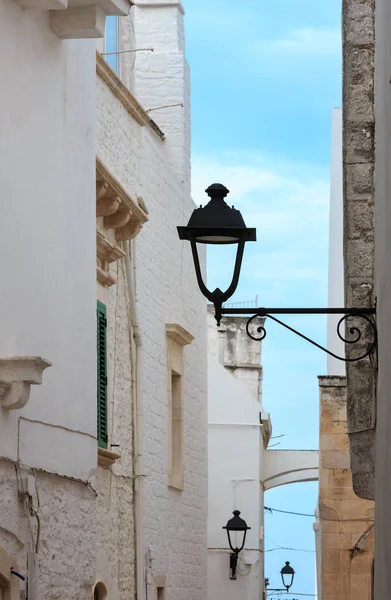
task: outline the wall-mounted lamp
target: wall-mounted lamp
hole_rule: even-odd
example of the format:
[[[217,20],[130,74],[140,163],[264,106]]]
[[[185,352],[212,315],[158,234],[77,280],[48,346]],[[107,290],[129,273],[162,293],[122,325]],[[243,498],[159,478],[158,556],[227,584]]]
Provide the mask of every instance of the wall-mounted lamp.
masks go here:
[[[256,241],[256,228],[247,228],[239,210],[229,206],[224,200],[230,191],[225,186],[216,183],[207,188],[206,192],[210,198],[207,205],[194,210],[186,227],[182,226],[177,228],[180,239],[190,241],[198,284],[203,295],[215,306],[215,316],[218,326],[223,315],[249,315],[246,329],[250,338],[260,341],[266,337],[266,330],[263,324],[257,327],[255,333],[251,328],[255,319],[268,317],[335,358],[345,362],[353,362],[361,360],[375,353],[377,349],[377,331],[375,319],[376,306],[357,308],[250,308],[246,309],[224,308],[223,304],[235,293],[239,280],[245,244],[249,241]],[[337,333],[340,339],[347,344],[353,345],[365,340],[366,344],[361,344],[359,356],[338,356],[288,325],[274,316],[278,314],[337,314],[342,315],[337,326]],[[197,248],[197,244],[209,244],[216,245],[237,244],[237,252],[233,276],[229,287],[223,292],[220,288],[210,291],[203,280]],[[347,330],[347,334],[341,331],[341,327],[346,324],[347,319],[354,317],[354,321]]]
[[[240,511],[234,509],[233,513],[234,517],[232,517],[222,529],[226,529],[230,548],[231,548],[232,552],[230,555],[230,580],[236,580],[236,573],[238,558],[239,553],[243,550],[246,538],[247,530],[251,529],[251,527],[248,527],[246,522],[240,517]],[[231,538],[231,533],[243,533],[242,543],[235,547]]]

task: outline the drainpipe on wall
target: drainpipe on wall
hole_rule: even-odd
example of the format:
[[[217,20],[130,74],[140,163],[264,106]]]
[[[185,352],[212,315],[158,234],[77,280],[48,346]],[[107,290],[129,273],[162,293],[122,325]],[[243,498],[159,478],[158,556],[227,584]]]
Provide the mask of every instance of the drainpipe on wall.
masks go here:
[[[144,503],[143,492],[144,485],[143,478],[143,414],[141,390],[142,350],[141,337],[137,321],[135,290],[136,259],[135,254],[135,239],[131,243],[127,242],[122,243],[125,254],[125,267],[129,298],[129,314],[131,373],[133,408],[133,443],[134,477],[133,481],[134,501],[134,513],[136,548],[136,580],[137,600],[145,599],[144,578],[144,551],[143,528],[143,507]]]

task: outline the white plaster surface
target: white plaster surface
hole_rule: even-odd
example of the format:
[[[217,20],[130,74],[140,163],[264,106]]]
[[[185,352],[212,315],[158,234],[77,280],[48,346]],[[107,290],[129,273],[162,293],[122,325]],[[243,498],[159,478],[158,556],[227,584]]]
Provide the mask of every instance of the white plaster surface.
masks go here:
[[[33,386],[26,408],[10,412],[0,409],[0,456],[6,459],[0,461],[0,546],[16,554],[21,572],[26,573],[28,553],[36,536],[36,519],[31,517],[31,527],[17,492],[17,478],[13,461],[20,459],[28,466],[37,468],[35,479],[39,493],[41,530],[38,552],[38,597],[29,596],[34,600],[90,598],[95,575],[95,494],[85,483],[42,473],[40,469],[53,470],[65,476],[87,480],[96,466],[96,358],[95,207],[95,44],[91,41],[62,42],[50,29],[47,11],[24,11],[15,1],[5,0],[0,3],[0,76],[3,83],[0,101],[0,142],[1,208],[0,260],[3,283],[0,299],[0,356],[43,356],[54,364],[45,372],[42,386]],[[38,508],[37,499],[34,495],[34,507]]]
[[[391,480],[389,476],[391,465],[391,439],[390,435],[391,419],[391,374],[390,370],[391,350],[391,325],[390,316],[391,294],[391,249],[390,245],[391,235],[390,204],[391,176],[390,168],[391,156],[391,109],[389,75],[391,68],[390,37],[389,33],[391,25],[391,5],[385,0],[379,0],[376,5],[375,117],[376,121],[375,218],[375,249],[376,295],[378,300],[377,321],[379,336],[379,346],[378,350],[379,368],[377,387],[376,462],[376,483],[375,496],[376,506],[375,575],[375,599],[391,598],[391,572],[390,568],[391,556],[391,525],[389,517],[389,509],[391,490]]]
[[[341,307],[345,306],[344,291],[344,270],[343,247],[343,205],[342,172],[342,108],[334,108],[332,115],[332,136],[331,157],[330,190],[329,235],[329,263],[328,286],[328,307]],[[337,325],[342,315],[327,315],[327,347],[330,351],[339,356],[345,356],[344,344],[337,334]],[[327,360],[328,375],[346,375],[345,362],[328,355]],[[344,333],[344,327],[342,327],[342,336]]]
[[[260,539],[260,532],[263,525],[263,493],[260,482],[264,452],[262,428],[259,422],[260,402],[217,361],[215,357],[209,355],[208,368],[208,399],[209,443],[208,454],[209,472],[208,549],[208,600],[236,600],[238,596],[251,600],[260,600],[263,588],[263,539]],[[247,534],[245,549],[240,557],[237,579],[234,583],[229,578],[229,547],[226,531],[222,529],[235,509],[239,510],[251,529]]]

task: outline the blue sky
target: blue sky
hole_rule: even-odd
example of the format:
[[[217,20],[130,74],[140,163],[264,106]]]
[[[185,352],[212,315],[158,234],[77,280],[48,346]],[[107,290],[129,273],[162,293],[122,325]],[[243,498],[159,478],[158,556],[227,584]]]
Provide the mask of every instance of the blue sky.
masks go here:
[[[185,0],[187,53],[192,75],[192,140],[193,196],[197,204],[206,202],[204,189],[213,182],[223,182],[231,191],[229,199],[242,213],[248,226],[257,226],[258,242],[247,247],[238,291],[232,301],[251,301],[257,294],[260,306],[327,306],[327,288],[329,174],[332,107],[341,105],[340,0],[248,0],[244,2],[229,0]],[[326,356],[297,337],[270,323],[267,337],[263,345],[264,387],[264,406],[271,414],[274,435],[286,434],[278,448],[316,448],[318,444],[318,395],[317,376],[326,373]],[[314,537],[311,518],[279,515],[266,516],[266,574],[270,579],[270,587],[280,587],[279,572],[285,560],[290,560],[297,573],[291,597],[305,598],[298,593],[314,593]],[[317,483],[306,483],[278,488],[266,493],[266,506],[312,514],[317,502]],[[232,255],[222,261],[216,250],[208,257],[208,278],[210,286],[222,286],[230,278]],[[326,338],[325,319],[321,317],[291,317],[286,320],[323,344]],[[306,550],[311,552],[271,550],[277,546]]]

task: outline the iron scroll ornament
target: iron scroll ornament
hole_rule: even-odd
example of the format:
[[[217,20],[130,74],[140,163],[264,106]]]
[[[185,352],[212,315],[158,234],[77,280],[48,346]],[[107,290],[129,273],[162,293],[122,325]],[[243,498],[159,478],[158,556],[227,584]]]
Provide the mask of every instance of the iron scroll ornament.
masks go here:
[[[376,310],[375,308],[353,309],[259,309],[254,313],[254,309],[245,310],[227,309],[223,308],[221,316],[232,314],[238,315],[242,314],[252,314],[249,318],[246,324],[246,331],[248,336],[255,341],[261,341],[266,338],[267,332],[264,323],[256,328],[257,336],[250,329],[253,322],[259,318],[269,318],[331,356],[340,361],[353,363],[364,359],[374,354],[377,348],[378,336],[376,322],[374,317]],[[364,352],[357,356],[351,357],[339,356],[329,350],[274,316],[272,312],[280,314],[342,314],[337,325],[337,334],[340,340],[346,344],[352,345],[359,344],[363,339],[365,325],[369,328],[370,334],[368,337],[369,340]],[[341,331],[343,326],[349,318],[361,319],[362,324],[361,328],[356,321],[347,329],[347,333],[343,334]]]

